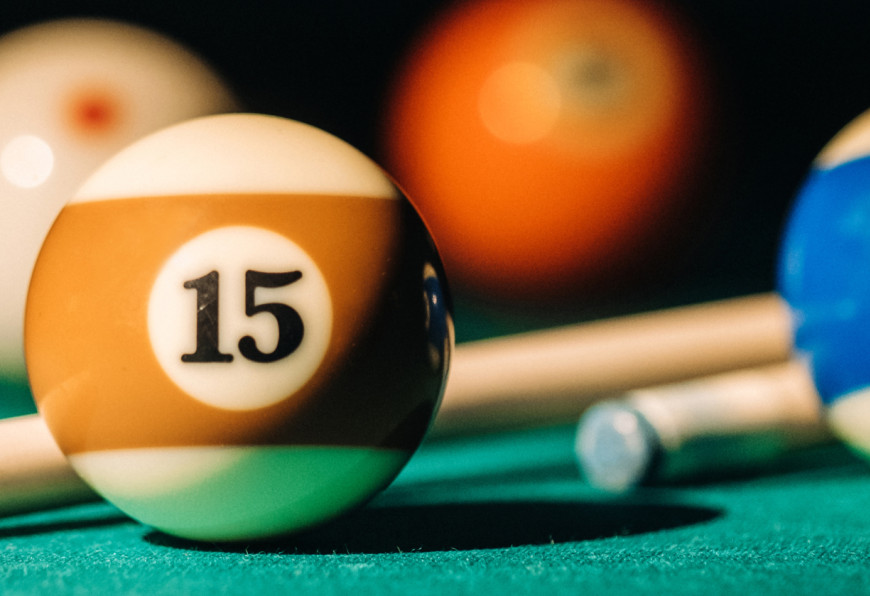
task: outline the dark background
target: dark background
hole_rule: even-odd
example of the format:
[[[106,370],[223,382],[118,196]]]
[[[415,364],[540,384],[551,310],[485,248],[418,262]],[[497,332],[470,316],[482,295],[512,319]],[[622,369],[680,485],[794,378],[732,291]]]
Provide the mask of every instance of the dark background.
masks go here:
[[[498,315],[511,322],[499,328],[477,305],[457,295],[461,321],[466,312],[485,321],[477,329],[459,327],[460,338],[515,328],[596,317],[774,289],[778,239],[791,202],[814,156],[841,127],[870,106],[870,4],[853,0],[818,2],[759,0],[669,0],[690,20],[708,51],[723,115],[722,151],[711,166],[712,185],[695,199],[709,207],[703,221],[690,231],[691,240],[667,273],[624,286],[606,295],[577,296],[575,309],[551,319]],[[5,31],[50,18],[73,16],[113,17],[148,26],[186,44],[212,64],[238,94],[247,110],[288,116],[327,129],[380,160],[379,131],[385,95],[397,65],[421,28],[448,3],[443,0],[342,0],[206,2],[190,0],[135,2],[100,1],[3,3],[0,26]]]

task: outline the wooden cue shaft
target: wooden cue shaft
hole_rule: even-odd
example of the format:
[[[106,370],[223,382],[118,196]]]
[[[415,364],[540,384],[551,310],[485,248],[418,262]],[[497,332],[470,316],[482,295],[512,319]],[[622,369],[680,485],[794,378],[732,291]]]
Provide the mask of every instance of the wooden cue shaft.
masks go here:
[[[637,388],[657,385],[790,359],[794,336],[789,311],[783,300],[775,294],[763,294],[701,304],[462,344],[457,345],[440,411],[433,425],[431,436],[466,434],[575,419],[594,401]]]
[[[459,345],[454,356],[443,402],[432,429],[434,436],[485,431],[557,420],[576,420],[587,406],[605,397],[634,389],[769,363],[786,361],[791,354],[792,338],[788,311],[781,299],[771,294],[692,306]],[[98,498],[72,471],[38,414],[0,420],[0,514],[12,514]]]
[[[0,420],[0,514],[4,515],[27,512],[96,499],[96,494],[77,476],[56,444],[42,419],[38,414]]]

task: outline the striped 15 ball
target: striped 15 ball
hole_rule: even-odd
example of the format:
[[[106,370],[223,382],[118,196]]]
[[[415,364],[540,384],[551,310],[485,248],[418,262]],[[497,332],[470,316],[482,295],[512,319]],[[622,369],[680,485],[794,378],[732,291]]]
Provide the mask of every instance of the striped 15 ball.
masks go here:
[[[420,218],[379,167],[347,144],[318,129],[280,118],[246,114],[200,118],[163,130],[123,150],[95,173],[63,210],[49,234],[34,271],[26,318],[26,347],[36,402],[59,445],[79,473],[99,492],[131,516],[168,533],[193,539],[226,540],[257,538],[296,530],[324,521],[364,501],[391,481],[423,438],[442,394],[453,336],[440,262]]]

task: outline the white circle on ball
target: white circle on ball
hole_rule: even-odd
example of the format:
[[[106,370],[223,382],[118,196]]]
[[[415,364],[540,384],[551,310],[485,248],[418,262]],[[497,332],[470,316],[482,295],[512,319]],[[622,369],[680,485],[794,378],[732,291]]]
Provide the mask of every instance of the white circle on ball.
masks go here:
[[[321,364],[330,342],[332,326],[332,304],[328,287],[316,263],[306,251],[286,237],[267,229],[244,226],[230,226],[209,231],[194,238],[180,247],[163,265],[152,288],[148,305],[148,329],[151,346],[160,365],[171,380],[188,395],[211,406],[229,410],[253,410],[269,406],[290,398],[309,381]]]

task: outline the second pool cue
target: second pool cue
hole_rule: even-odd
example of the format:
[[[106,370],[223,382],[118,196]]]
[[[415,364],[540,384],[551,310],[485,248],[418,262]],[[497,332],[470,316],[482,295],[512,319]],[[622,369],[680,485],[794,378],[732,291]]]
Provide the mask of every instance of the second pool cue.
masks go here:
[[[760,469],[799,449],[833,440],[825,422],[822,403],[805,362],[797,359],[788,362],[735,371],[668,385],[633,390],[620,397],[599,402],[588,409],[578,423],[575,452],[583,476],[592,486],[612,492],[624,492],[639,486]]]

